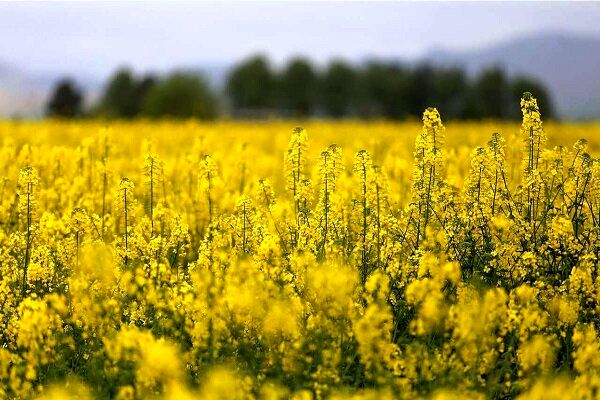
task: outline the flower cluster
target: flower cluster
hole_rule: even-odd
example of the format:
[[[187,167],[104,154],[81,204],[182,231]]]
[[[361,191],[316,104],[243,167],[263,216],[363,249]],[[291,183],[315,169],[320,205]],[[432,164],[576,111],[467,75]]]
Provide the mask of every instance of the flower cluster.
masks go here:
[[[523,125],[508,123],[444,124],[436,108],[426,109],[420,126],[416,123],[309,122],[304,128],[295,128],[287,143],[287,123],[116,122],[109,130],[95,122],[0,122],[0,343],[0,399],[295,399],[596,398],[600,390],[600,286],[598,268],[600,245],[600,166],[598,141],[574,140],[585,131],[598,136],[599,125],[543,124],[535,98],[526,92],[521,101]]]

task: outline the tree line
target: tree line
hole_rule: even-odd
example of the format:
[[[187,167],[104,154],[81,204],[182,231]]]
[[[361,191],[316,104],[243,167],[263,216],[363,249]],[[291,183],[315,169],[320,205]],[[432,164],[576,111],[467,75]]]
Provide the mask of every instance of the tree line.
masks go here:
[[[58,83],[47,105],[48,115],[65,117],[88,116],[124,119],[138,117],[159,118],[157,117],[210,119],[224,115],[240,118],[292,117],[373,118],[402,119],[419,116],[426,107],[435,106],[448,119],[481,119],[485,118],[518,119],[520,115],[517,99],[525,91],[534,92],[545,115],[553,117],[554,111],[549,92],[540,82],[525,76],[508,76],[500,67],[491,67],[474,76],[469,76],[463,69],[456,67],[435,67],[425,63],[413,66],[375,60],[356,65],[340,60],[332,60],[324,68],[318,68],[307,58],[299,57],[291,59],[281,68],[275,68],[266,57],[258,55],[242,61],[228,72],[223,89],[215,90],[200,73],[179,71],[166,76],[138,75],[126,68],[119,69],[110,77],[97,104],[87,110],[83,109],[83,94],[72,80],[64,80]]]

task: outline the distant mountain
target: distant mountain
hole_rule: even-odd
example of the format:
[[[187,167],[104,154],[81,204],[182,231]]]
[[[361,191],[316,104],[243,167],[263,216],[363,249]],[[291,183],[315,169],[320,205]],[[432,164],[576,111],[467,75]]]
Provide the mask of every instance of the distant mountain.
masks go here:
[[[579,119],[600,118],[600,37],[596,38],[564,33],[547,33],[525,36],[508,40],[479,49],[467,51],[451,51],[440,49],[430,51],[423,59],[435,65],[460,66],[466,69],[472,76],[485,67],[494,66],[501,66],[511,75],[523,74],[537,79],[546,85],[550,91],[559,116],[568,119]],[[17,67],[4,64],[0,61],[0,117],[25,116],[39,116],[43,114],[45,103],[54,84],[63,76],[71,76],[84,91],[87,104],[93,103],[99,97],[107,76],[91,76],[84,71],[64,74],[24,70]],[[187,70],[201,72],[216,90],[222,90],[226,76],[231,66],[226,64],[206,64],[196,67],[183,68]]]
[[[61,73],[30,71],[23,70],[0,62],[0,117],[39,117],[44,114],[46,103],[55,84],[64,77],[68,77],[74,80],[76,84],[84,93],[86,106],[93,105],[100,97],[105,86],[110,76],[92,76],[85,72],[69,73]],[[208,64],[201,67],[174,68],[177,70],[202,74],[215,90],[222,90],[229,66],[220,64]],[[162,75],[166,71],[162,71],[155,74]]]
[[[483,68],[491,66],[501,66],[511,75],[523,74],[536,78],[549,88],[555,105],[560,116],[568,119],[593,118],[600,118],[600,38],[586,37],[577,35],[548,33],[521,37],[509,40],[477,50],[457,52],[442,50],[431,51],[424,59],[435,65],[454,65],[463,67],[472,75]]]
[[[6,64],[0,64],[0,116],[4,117],[26,115],[37,115],[42,112],[45,93],[40,87],[40,82],[17,68]]]
[[[45,106],[52,89],[59,79],[66,77],[73,78],[78,87],[84,92],[87,104],[92,102],[98,97],[103,83],[100,79],[82,74],[64,74],[49,72],[29,71],[21,69],[15,66],[0,63],[0,117],[38,117],[43,115],[45,111]]]

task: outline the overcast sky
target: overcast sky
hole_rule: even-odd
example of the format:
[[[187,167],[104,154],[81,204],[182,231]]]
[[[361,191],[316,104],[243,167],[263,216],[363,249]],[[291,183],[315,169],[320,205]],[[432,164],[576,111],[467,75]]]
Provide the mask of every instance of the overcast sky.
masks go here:
[[[414,58],[434,48],[457,49],[471,49],[527,33],[546,31],[561,31],[600,36],[600,3],[375,3],[257,2],[173,3],[0,3],[0,63],[8,63],[36,71],[61,71],[106,74],[118,65],[128,65],[140,70],[162,70],[178,66],[200,66],[210,64],[227,64],[260,50],[280,62],[290,55],[303,54],[321,62],[333,57],[360,59],[368,56]]]

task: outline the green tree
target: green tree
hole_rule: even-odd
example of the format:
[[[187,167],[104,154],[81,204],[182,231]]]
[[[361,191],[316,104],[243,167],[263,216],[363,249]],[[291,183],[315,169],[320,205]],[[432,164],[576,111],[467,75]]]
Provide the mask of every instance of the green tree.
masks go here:
[[[274,90],[275,80],[269,64],[265,57],[258,55],[250,58],[237,65],[230,73],[227,78],[226,87],[226,91],[234,110],[256,110],[269,108],[274,105]]]
[[[312,113],[315,105],[315,101],[317,85],[317,76],[309,60],[302,58],[295,58],[289,61],[279,80],[278,91],[280,99],[280,104],[282,104],[284,109],[291,111],[295,116],[306,116]]]
[[[411,71],[409,87],[407,95],[408,109],[409,114],[418,118],[420,117],[425,109],[431,106],[433,99],[436,97],[435,92],[435,71],[433,67],[428,64],[420,64]]]
[[[360,85],[361,98],[360,113],[362,116],[373,117],[382,116],[393,119],[397,119],[406,117],[408,111],[407,96],[409,85],[409,77],[408,70],[400,65],[396,64],[388,64],[375,61],[371,61],[366,65],[361,74]]]
[[[128,68],[121,68],[114,73],[106,87],[97,113],[110,117],[123,118],[131,118],[137,116],[141,111],[145,96],[154,84],[156,80],[151,76],[147,76],[143,78],[137,78]]]
[[[206,83],[199,75],[183,73],[175,73],[164,79],[152,87],[145,98],[142,109],[144,115],[151,117],[187,118],[194,117],[205,119],[210,119],[216,117],[217,113],[217,102],[214,95]]]
[[[148,74],[138,80],[136,86],[136,93],[135,95],[139,102],[139,112],[141,112],[144,100],[146,96],[152,87],[158,82],[154,75]]]
[[[57,83],[47,104],[46,110],[46,114],[50,116],[72,118],[81,115],[82,111],[83,95],[81,91],[76,87],[75,82],[67,78],[61,80]]]
[[[492,67],[481,72],[473,84],[472,88],[471,107],[474,112],[473,118],[496,118],[501,119],[509,117],[508,104],[510,97],[510,88],[508,80],[503,70],[498,67]]]
[[[339,60],[337,60],[330,63],[324,75],[320,81],[320,102],[326,114],[337,118],[350,115],[355,111],[356,101],[356,95],[358,91],[358,81],[356,71],[348,64]]]
[[[464,71],[458,68],[449,68],[436,71],[435,76],[435,88],[434,92],[435,96],[432,102],[433,106],[437,107],[441,114],[446,118],[450,119],[459,118],[462,114],[465,100],[469,86],[469,83]]]
[[[105,90],[101,101],[100,112],[105,115],[111,117],[126,118],[130,118],[139,113],[141,105],[139,99],[136,99],[136,79],[128,68],[123,68],[116,71],[110,80]]]

